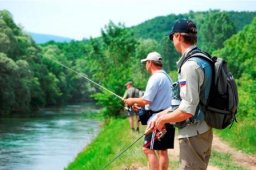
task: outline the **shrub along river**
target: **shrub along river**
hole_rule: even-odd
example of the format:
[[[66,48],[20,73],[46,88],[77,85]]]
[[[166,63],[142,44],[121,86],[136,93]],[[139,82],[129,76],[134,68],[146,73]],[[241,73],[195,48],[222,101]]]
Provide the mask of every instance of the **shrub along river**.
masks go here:
[[[72,105],[60,108],[42,109],[38,113],[34,114],[19,116],[15,115],[9,116],[0,116],[0,170],[63,170],[76,156],[98,133],[99,129],[99,123],[98,121],[86,119],[84,115],[87,112],[97,111],[96,107],[92,104],[86,104],[84,105]]]

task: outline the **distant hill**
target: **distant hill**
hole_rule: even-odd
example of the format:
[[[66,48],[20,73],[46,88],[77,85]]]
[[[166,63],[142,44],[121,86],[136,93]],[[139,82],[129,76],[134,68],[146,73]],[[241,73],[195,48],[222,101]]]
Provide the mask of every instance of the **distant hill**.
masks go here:
[[[245,25],[250,24],[254,17],[256,17],[256,11],[252,12],[246,11],[239,12],[233,11],[226,11],[215,10],[211,11],[197,12],[190,11],[189,13],[181,14],[178,15],[172,14],[165,16],[161,16],[150,19],[143,22],[142,23],[135,26],[131,27],[136,37],[142,39],[146,39],[150,38],[155,40],[160,41],[162,40],[163,36],[167,36],[170,33],[171,27],[177,19],[184,18],[189,18],[196,22],[199,29],[199,31],[202,24],[203,26],[204,22],[205,16],[215,13],[224,12],[229,16],[231,20],[234,24],[237,32],[241,30]]]
[[[30,32],[29,34],[37,44],[42,44],[50,41],[61,42],[69,42],[73,40],[75,40],[70,38],[58,36],[46,34],[32,33]]]

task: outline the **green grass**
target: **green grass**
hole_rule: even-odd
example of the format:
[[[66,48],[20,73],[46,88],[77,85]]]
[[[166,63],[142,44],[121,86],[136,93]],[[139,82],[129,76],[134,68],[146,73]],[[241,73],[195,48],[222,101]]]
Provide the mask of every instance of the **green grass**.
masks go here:
[[[240,166],[233,160],[232,159],[231,155],[229,154],[218,152],[214,150],[213,149],[209,164],[219,167],[222,170],[247,170]]]

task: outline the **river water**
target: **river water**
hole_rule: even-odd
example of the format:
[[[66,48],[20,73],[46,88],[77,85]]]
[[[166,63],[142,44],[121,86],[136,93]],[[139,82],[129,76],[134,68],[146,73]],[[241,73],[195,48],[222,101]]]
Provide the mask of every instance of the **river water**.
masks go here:
[[[92,104],[86,104],[84,105],[72,105],[61,108],[42,109],[39,113],[25,116],[14,116],[10,117],[4,116],[0,116],[0,170],[63,170],[76,156],[98,133],[99,129],[99,121],[88,120],[81,112],[89,112],[97,110]]]

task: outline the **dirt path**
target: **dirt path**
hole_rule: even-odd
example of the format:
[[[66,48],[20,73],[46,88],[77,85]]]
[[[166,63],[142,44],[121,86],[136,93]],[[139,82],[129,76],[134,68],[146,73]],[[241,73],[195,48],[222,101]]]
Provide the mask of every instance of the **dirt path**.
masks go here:
[[[217,150],[217,151],[225,153],[229,153],[233,158],[234,162],[238,163],[239,164],[243,167],[247,168],[251,170],[256,170],[256,155],[252,156],[247,154],[242,153],[242,152],[235,149],[231,147],[225,142],[221,140],[218,136],[214,135],[213,142],[213,149]]]

